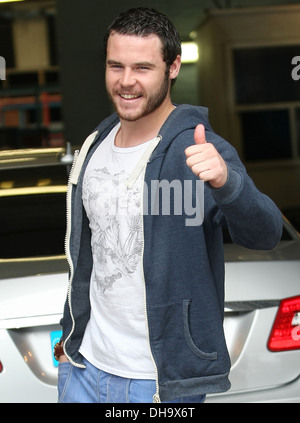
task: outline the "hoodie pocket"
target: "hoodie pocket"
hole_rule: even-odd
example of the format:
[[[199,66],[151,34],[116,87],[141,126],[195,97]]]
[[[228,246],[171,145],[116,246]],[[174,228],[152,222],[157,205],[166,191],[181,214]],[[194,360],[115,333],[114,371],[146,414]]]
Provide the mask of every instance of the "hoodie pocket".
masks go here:
[[[199,357],[204,360],[208,360],[213,361],[217,360],[218,357],[217,352],[205,352],[199,349],[195,344],[193,340],[190,332],[189,319],[189,313],[190,301],[188,300],[184,300],[183,303],[183,325],[185,338],[188,345],[192,352]]]
[[[213,374],[220,374],[223,370],[223,364],[218,351],[211,346],[216,344],[217,331],[212,330],[209,324],[210,320],[200,310],[192,311],[192,303],[189,299],[176,302],[148,307],[148,316],[151,350],[157,367],[159,376],[162,383],[168,380],[184,379],[210,376]]]

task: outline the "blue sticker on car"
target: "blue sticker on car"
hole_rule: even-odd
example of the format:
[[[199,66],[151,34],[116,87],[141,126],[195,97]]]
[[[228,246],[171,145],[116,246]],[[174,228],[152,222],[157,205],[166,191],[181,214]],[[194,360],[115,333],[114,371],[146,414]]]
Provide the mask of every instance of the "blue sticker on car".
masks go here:
[[[60,341],[62,334],[62,330],[58,330],[60,331],[52,331],[50,334],[51,344],[51,348],[53,364],[56,367],[58,367],[58,361],[55,359],[53,351],[55,345]]]

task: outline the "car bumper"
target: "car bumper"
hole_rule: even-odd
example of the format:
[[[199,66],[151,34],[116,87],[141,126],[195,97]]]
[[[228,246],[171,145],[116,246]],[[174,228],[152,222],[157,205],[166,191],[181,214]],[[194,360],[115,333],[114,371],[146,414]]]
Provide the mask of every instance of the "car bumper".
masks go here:
[[[209,403],[300,403],[300,375],[297,379],[287,384],[278,387],[267,389],[249,392],[239,393],[231,393],[230,391],[226,394],[212,395],[208,395],[206,402]]]

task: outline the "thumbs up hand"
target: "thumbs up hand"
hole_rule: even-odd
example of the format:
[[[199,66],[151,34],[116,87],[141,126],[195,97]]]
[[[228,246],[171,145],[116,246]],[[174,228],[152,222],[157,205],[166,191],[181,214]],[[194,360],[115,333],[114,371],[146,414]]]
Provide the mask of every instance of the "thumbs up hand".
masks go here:
[[[228,172],[226,163],[215,148],[214,145],[206,141],[205,129],[204,125],[200,124],[195,128],[194,137],[195,144],[187,148],[185,152],[187,158],[186,163],[194,173],[202,180],[210,183],[213,188],[221,188],[226,183]]]

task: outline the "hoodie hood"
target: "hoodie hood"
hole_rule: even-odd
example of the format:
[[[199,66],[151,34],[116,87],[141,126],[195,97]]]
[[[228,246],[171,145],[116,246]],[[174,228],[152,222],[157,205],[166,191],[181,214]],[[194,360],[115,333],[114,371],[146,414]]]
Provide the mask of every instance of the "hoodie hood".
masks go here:
[[[162,142],[160,142],[155,151],[155,155],[160,154],[167,150],[172,141],[181,133],[189,129],[194,129],[199,124],[203,124],[207,130],[212,130],[208,118],[208,109],[201,106],[193,106],[184,104],[182,105],[175,105],[176,107],[170,114],[157,135],[158,137],[162,138]],[[102,141],[119,121],[119,116],[115,113],[114,114],[105,119],[93,132],[97,131],[98,135],[94,139],[94,144],[100,135]]]
[[[171,143],[173,139],[181,133],[189,129],[193,129],[199,124],[203,124],[206,129],[211,129],[208,119],[208,109],[204,107],[198,106],[193,106],[184,104],[176,106],[176,107],[169,116],[161,128],[159,133],[163,138],[165,134],[168,134],[168,138],[170,138],[167,143]]]
[[[176,137],[187,130],[194,130],[198,124],[203,124],[207,130],[212,130],[208,120],[208,109],[204,107],[198,106],[193,106],[184,104],[182,105],[175,105],[176,107],[169,116],[161,128],[158,134],[162,139],[152,156],[151,161],[155,159],[157,155],[159,155],[165,152]]]
[[[183,104],[176,107],[169,116],[161,128],[158,134],[149,147],[138,164],[132,175],[130,175],[128,182],[128,186],[132,185],[142,170],[146,162],[151,162],[156,159],[159,155],[164,154],[168,149],[170,145],[176,137],[187,130],[194,130],[198,124],[203,124],[207,130],[212,130],[208,120],[208,109],[200,106],[192,106]],[[74,164],[70,180],[72,184],[77,185],[82,166],[89,151],[94,151],[96,145],[102,142],[109,133],[120,121],[118,115],[115,113],[108,117],[99,125],[95,129],[87,138],[83,144]]]

